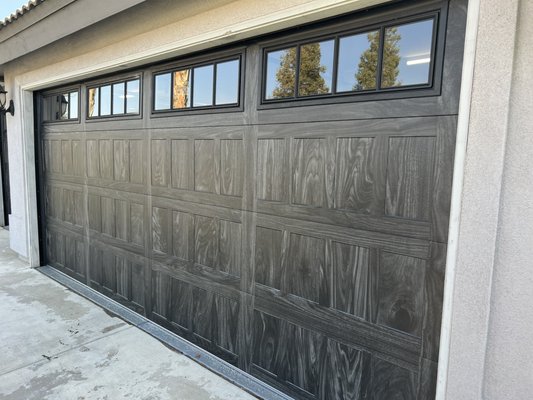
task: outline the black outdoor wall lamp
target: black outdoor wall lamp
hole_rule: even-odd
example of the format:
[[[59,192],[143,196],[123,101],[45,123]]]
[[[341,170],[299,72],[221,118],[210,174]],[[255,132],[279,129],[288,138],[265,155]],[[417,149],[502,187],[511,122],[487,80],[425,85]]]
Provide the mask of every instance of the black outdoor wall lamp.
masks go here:
[[[0,114],[3,114],[10,113],[13,117],[15,112],[13,100],[9,100],[9,106],[7,109],[5,108],[7,100],[7,92],[1,84],[0,86]]]

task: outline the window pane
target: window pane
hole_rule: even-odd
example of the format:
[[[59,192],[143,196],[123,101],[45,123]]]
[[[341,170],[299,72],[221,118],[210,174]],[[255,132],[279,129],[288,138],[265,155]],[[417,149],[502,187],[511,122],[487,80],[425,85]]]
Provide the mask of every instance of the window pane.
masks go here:
[[[99,116],[98,106],[99,100],[98,89],[96,88],[91,88],[90,90],[89,88],[88,109],[88,113],[89,117],[95,117]]]
[[[69,119],[77,119],[78,117],[78,93],[77,91],[75,92],[71,92],[70,95],[70,102],[69,107],[70,115]]]
[[[295,93],[296,57],[296,47],[275,51],[267,53],[266,82],[266,88],[265,99],[276,99],[281,98],[294,97]]]
[[[339,40],[339,48],[336,92],[369,90],[376,88],[376,82],[378,63],[378,54],[380,38],[379,30],[367,33],[344,37]]]
[[[194,68],[194,76],[193,99],[193,107],[210,106],[213,104],[213,72],[214,68],[213,65],[206,66]]]
[[[382,73],[382,81],[381,86],[385,88],[429,83],[429,74],[430,70],[433,24],[433,19],[424,21],[406,24],[394,27],[387,28],[385,31],[385,44]]]
[[[124,114],[125,92],[125,83],[118,83],[113,85],[113,113],[114,115],[119,114]]]
[[[57,99],[59,107],[59,119],[62,120],[67,120],[68,118],[69,94],[68,96],[68,92],[67,94],[59,95],[58,94]]]
[[[174,79],[172,108],[177,109],[187,108],[191,106],[190,101],[191,88],[190,81],[191,70],[189,69],[174,72]]]
[[[140,79],[129,81],[126,84],[126,94],[127,106],[126,104],[128,114],[139,114],[140,106]]]
[[[331,93],[334,50],[334,40],[312,43],[301,46],[300,51],[300,60],[299,77],[298,96],[304,96]]]
[[[218,63],[216,66],[216,103],[217,105],[238,103],[239,83],[239,60],[227,61],[229,62]]]
[[[157,75],[155,78],[155,93],[154,106],[155,110],[166,110],[170,108],[171,102],[171,76],[170,72],[165,74]]]
[[[105,86],[100,87],[100,115],[102,116],[106,116],[111,114],[111,88],[110,84]]]

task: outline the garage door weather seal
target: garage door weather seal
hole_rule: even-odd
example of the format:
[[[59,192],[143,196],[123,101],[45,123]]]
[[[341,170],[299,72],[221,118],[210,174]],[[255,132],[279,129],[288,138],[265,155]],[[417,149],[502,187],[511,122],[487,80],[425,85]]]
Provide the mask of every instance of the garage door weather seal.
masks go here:
[[[262,399],[287,400],[291,398],[245,372],[222,360],[142,316],[91,288],[77,281],[63,273],[49,266],[37,267],[38,271],[106,310],[110,312],[154,337],[163,343],[188,357],[242,389]]]

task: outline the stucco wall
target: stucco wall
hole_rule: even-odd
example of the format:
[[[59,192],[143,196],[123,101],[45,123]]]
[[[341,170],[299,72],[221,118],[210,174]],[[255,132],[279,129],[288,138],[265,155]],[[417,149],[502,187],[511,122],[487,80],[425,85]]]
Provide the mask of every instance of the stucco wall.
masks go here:
[[[450,346],[445,351],[448,357],[447,379],[443,398],[457,400],[469,399],[500,400],[529,399],[533,390],[533,311],[531,306],[533,299],[533,191],[531,184],[533,180],[533,121],[531,109],[533,88],[532,68],[533,46],[530,39],[533,32],[533,2],[526,0],[483,0],[479,3],[479,15],[472,96],[469,108],[468,140],[461,198],[457,252],[454,256],[456,264],[453,288],[447,295],[451,297]]]
[[[501,196],[498,233],[496,239],[496,248],[491,297],[483,396],[485,400],[508,399],[527,399],[533,397],[533,184],[533,43],[533,1],[521,0],[518,10],[518,20],[510,102]]]

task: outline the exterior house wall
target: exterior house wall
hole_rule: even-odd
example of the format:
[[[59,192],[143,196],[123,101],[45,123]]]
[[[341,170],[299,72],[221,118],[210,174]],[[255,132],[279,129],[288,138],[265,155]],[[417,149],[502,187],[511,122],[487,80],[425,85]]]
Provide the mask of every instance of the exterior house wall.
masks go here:
[[[530,399],[533,386],[533,352],[531,342],[531,329],[533,325],[533,313],[531,308],[533,276],[533,230],[532,187],[533,122],[531,110],[533,46],[530,39],[533,32],[533,4],[526,0],[503,1],[485,0],[476,3],[479,8],[475,54],[475,65],[470,103],[466,105],[466,111],[470,113],[468,124],[468,141],[464,169],[455,171],[462,175],[463,182],[458,211],[458,236],[450,235],[450,243],[457,240],[457,252],[448,256],[448,269],[453,263],[455,271],[452,284],[446,287],[448,309],[451,313],[448,351],[442,351],[448,356],[447,365],[445,384],[441,386],[441,398],[458,400],[465,399]]]

